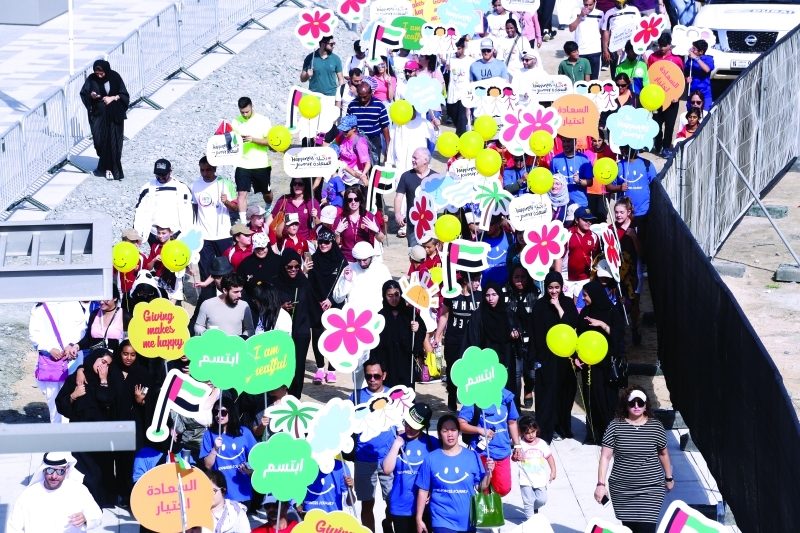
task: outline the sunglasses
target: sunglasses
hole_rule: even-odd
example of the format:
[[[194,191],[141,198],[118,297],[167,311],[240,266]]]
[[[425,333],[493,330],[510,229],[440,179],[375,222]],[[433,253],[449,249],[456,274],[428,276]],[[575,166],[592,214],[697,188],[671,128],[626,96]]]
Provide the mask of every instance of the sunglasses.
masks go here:
[[[378,380],[382,379],[382,374],[365,374],[364,376],[366,380]]]
[[[290,265],[286,265],[285,268],[287,270],[300,270],[300,265],[296,265],[288,264]]]
[[[404,69],[405,74],[410,74],[416,72],[416,69]]]
[[[492,49],[482,49],[481,52],[484,53],[492,53]]]
[[[386,68],[386,64],[385,63],[381,63],[376,65],[377,68]]]
[[[223,408],[224,409],[218,410],[220,409],[212,409],[212,416],[216,417],[217,416],[228,416],[228,410]]]
[[[360,203],[360,199],[356,197],[349,197],[347,198],[350,203]]]
[[[47,467],[49,468],[45,468],[45,472],[47,475],[51,475],[55,473],[60,476],[63,476],[66,472],[66,468],[57,468]]]
[[[303,182],[293,182],[290,184],[294,187],[302,187],[304,185]]]
[[[333,241],[329,240],[325,240],[319,239],[318,242],[321,245],[331,245]]]
[[[693,104],[698,104],[698,105],[702,104],[702,101],[698,100],[691,100],[690,103]]]
[[[337,44],[334,42],[329,42],[328,45],[330,46],[334,46]]]
[[[627,84],[623,84],[617,83],[616,86],[620,88],[627,88],[628,86]]]
[[[642,408],[646,405],[645,401],[644,401],[639,398],[634,398],[634,399],[627,402],[628,406],[632,408],[634,407],[638,407]]]

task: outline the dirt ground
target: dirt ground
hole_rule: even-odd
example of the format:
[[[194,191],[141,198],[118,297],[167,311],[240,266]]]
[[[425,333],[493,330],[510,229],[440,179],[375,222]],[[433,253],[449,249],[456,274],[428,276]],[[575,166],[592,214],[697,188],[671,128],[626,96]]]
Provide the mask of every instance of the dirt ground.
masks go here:
[[[793,264],[794,260],[766,218],[745,216],[715,258],[746,265],[744,278],[721,277],[733,293],[779,370],[796,410],[800,413],[800,365],[797,360],[800,353],[800,284],[793,282],[776,282],[773,275],[780,264]],[[800,168],[796,164],[792,172],[787,173],[762,201],[766,205],[788,206],[788,216],[782,219],[776,219],[776,223],[796,253],[800,253],[800,178]]]

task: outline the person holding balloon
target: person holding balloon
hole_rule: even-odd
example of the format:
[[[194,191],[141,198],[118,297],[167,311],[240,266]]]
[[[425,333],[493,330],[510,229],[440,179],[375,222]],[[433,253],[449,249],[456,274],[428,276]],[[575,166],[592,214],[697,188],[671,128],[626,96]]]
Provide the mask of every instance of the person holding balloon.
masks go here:
[[[593,179],[592,166],[587,156],[581,153],[576,152],[576,140],[559,135],[563,151],[555,155],[550,162],[550,169],[554,176],[559,174],[565,177],[567,181],[570,201],[584,207],[588,207],[588,200],[585,190],[593,185]]]
[[[503,170],[503,186],[506,191],[516,196],[521,196],[527,192],[527,181],[528,171],[525,162],[524,156],[513,155],[513,166]]]
[[[607,426],[613,420],[618,400],[618,390],[616,386],[607,384],[613,354],[617,354],[624,335],[624,320],[614,307],[602,284],[596,281],[589,281],[583,288],[583,297],[585,305],[580,314],[577,326],[578,338],[578,356],[574,361],[575,365],[582,370],[585,395],[588,401],[587,419],[588,425],[584,444],[600,444]],[[592,334],[582,338],[586,332]],[[586,346],[583,350],[582,339]]]
[[[153,225],[156,231],[157,243],[151,246],[151,252],[145,264],[146,269],[152,271],[156,278],[158,287],[166,291],[169,299],[174,304],[183,299],[182,284],[184,269],[174,271],[166,266],[162,257],[162,253],[166,245],[173,237],[173,231],[170,226],[172,224],[162,216],[158,217]]]

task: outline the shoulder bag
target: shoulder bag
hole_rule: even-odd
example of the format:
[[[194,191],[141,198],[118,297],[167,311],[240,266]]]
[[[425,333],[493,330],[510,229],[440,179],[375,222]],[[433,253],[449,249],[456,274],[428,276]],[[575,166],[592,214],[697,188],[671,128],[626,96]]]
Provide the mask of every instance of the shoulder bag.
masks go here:
[[[277,236],[277,230],[276,228],[284,224],[285,215],[286,207],[288,200],[287,196],[282,197],[283,203],[282,207],[278,213],[273,219],[269,226]]]
[[[471,497],[470,514],[470,522],[473,528],[493,528],[505,525],[501,495],[495,492],[490,484],[488,493],[479,490]]]
[[[108,325],[105,329],[103,337],[101,341],[93,345],[89,349],[89,353],[95,350],[100,349],[108,349],[107,339],[107,335],[110,328],[119,309],[118,306],[112,315]],[[103,325],[103,318],[102,309],[99,309],[96,319],[99,317],[102,329]],[[89,327],[91,330],[91,325]]]
[[[68,375],[68,361],[65,356],[56,362],[48,352],[40,350],[38,356],[37,367],[35,371],[35,376],[38,381],[47,382],[61,382],[65,381]],[[54,320],[46,303],[41,303],[49,319],[54,332],[60,346],[63,352],[64,347],[60,334]]]

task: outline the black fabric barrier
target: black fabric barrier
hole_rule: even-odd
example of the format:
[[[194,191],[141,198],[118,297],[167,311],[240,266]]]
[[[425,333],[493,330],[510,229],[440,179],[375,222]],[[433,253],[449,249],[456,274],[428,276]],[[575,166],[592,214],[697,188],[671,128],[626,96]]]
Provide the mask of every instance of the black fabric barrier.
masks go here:
[[[746,533],[781,533],[800,532],[800,424],[779,372],[735,298],[703,253],[673,206],[659,180],[654,180],[651,187],[647,257],[649,285],[657,321],[658,354],[674,408],[680,411],[724,498],[729,504],[739,528]]]

